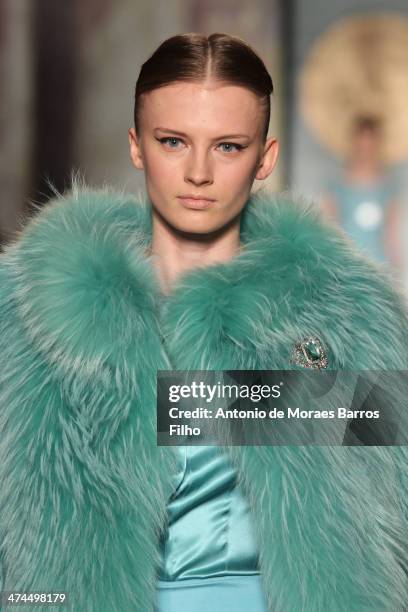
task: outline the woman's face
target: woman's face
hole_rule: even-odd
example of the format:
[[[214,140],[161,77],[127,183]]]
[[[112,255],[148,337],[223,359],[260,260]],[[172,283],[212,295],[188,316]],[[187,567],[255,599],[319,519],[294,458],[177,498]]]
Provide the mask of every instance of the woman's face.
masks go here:
[[[262,143],[262,132],[264,125],[264,116],[260,101],[251,91],[243,87],[216,82],[206,83],[191,83],[177,82],[145,94],[140,115],[140,134],[136,135],[134,127],[129,130],[129,137],[131,157],[136,168],[144,170],[148,195],[156,212],[172,227],[182,232],[205,234],[219,230],[239,215],[249,196],[254,179],[264,180],[272,171],[278,157],[278,141],[273,137]],[[183,199],[183,196],[210,198],[207,202]]]

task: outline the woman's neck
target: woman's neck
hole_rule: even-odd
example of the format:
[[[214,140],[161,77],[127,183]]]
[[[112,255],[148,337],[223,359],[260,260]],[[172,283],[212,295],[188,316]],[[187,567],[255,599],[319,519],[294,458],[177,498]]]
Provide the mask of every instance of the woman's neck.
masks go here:
[[[349,164],[346,170],[346,175],[351,182],[368,181],[374,180],[381,178],[383,174],[383,169],[382,165],[378,161],[370,160],[356,160]]]
[[[152,261],[157,274],[162,293],[168,295],[179,278],[185,273],[195,268],[209,266],[229,261],[241,252],[240,239],[240,225],[239,218],[222,231],[204,235],[185,234],[176,230],[168,225],[164,220],[153,212],[152,241],[148,254],[152,256]]]

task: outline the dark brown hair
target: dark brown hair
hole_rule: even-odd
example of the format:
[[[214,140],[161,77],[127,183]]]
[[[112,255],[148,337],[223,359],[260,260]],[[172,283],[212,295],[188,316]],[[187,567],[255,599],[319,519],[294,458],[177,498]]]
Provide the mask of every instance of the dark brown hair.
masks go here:
[[[267,138],[270,116],[270,96],[273,92],[273,85],[272,80],[262,60],[250,46],[240,38],[223,33],[214,33],[208,36],[198,33],[186,33],[173,36],[165,40],[143,64],[136,84],[135,95],[134,120],[136,132],[139,133],[139,122],[142,94],[178,81],[189,82],[201,82],[210,77],[225,83],[242,86],[250,90],[259,97],[263,106],[265,117],[263,135],[264,142]]]
[[[378,116],[374,115],[368,115],[359,115],[355,117],[352,123],[352,133],[355,135],[365,131],[370,131],[373,133],[378,134],[381,132],[382,124],[381,120]]]

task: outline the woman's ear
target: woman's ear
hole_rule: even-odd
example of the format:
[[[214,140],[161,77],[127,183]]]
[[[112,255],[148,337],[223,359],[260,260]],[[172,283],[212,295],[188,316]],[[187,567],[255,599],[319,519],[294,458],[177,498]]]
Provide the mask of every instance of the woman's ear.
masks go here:
[[[278,158],[279,150],[279,142],[276,138],[272,137],[266,141],[260,163],[259,163],[257,172],[255,176],[256,179],[263,180],[269,176],[273,170],[276,164]]]
[[[135,128],[131,127],[128,132],[129,136],[130,154],[131,159],[134,166],[138,169],[144,169],[142,153],[141,147]]]

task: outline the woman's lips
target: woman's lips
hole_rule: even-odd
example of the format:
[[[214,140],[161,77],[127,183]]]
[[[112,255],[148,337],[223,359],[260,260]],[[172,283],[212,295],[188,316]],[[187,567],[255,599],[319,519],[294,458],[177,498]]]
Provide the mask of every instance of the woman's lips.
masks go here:
[[[215,201],[216,200],[201,199],[187,198],[181,197],[179,196],[178,198],[183,205],[187,208],[194,209],[199,209],[197,210],[205,209],[211,206]]]

